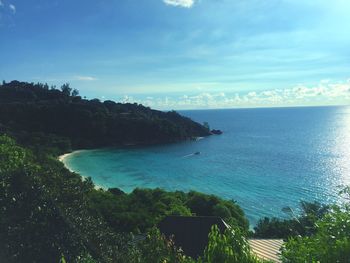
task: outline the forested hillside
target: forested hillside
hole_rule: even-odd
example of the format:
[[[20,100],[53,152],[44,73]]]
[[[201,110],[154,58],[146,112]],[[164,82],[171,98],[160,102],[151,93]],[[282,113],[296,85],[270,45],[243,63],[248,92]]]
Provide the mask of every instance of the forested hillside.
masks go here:
[[[77,148],[85,148],[128,145],[161,143],[172,142],[210,134],[207,128],[173,111],[165,112],[150,109],[139,104],[121,103],[110,101],[101,102],[97,99],[89,100],[82,98],[77,90],[72,90],[67,83],[59,89],[43,84],[37,84],[15,81],[11,82],[0,85],[0,129],[11,134],[21,142],[26,143],[53,144],[57,147],[65,150],[70,147]],[[47,141],[48,136],[52,137]]]

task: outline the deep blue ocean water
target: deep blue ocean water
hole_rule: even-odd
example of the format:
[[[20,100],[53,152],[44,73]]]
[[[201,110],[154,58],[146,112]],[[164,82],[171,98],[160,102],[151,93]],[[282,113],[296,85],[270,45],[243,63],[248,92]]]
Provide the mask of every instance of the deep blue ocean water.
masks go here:
[[[105,187],[118,187],[125,191],[129,192],[138,187],[154,188],[159,187],[169,190],[195,190],[220,196],[224,198],[236,200],[244,210],[253,226],[259,218],[266,216],[287,217],[281,210],[285,206],[293,207],[297,213],[299,201],[340,202],[337,194],[340,185],[350,184],[350,107],[307,107],[303,108],[275,108],[186,111],[180,112],[201,123],[207,121],[211,127],[223,130],[224,134],[219,136],[214,135],[200,140],[166,145],[127,149],[105,149],[76,152],[65,159],[65,165],[84,176],[91,176],[96,184]],[[201,155],[190,155],[198,150]]]

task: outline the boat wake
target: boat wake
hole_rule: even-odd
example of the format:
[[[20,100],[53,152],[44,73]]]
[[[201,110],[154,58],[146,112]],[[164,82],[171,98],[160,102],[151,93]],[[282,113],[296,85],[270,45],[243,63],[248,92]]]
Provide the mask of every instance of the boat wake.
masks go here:
[[[187,158],[193,156],[200,155],[200,152],[196,152],[191,154],[189,154],[181,157],[183,158]]]

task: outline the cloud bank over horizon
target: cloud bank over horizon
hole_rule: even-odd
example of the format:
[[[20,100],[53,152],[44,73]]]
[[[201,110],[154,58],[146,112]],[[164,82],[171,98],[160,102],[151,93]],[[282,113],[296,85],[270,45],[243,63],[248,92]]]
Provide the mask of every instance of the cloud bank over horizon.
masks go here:
[[[148,96],[143,98],[136,95],[126,95],[119,100],[125,103],[139,103],[154,108],[162,110],[196,109],[237,108],[271,107],[300,106],[313,106],[323,105],[346,105],[350,100],[350,79],[342,83],[333,83],[328,80],[323,80],[318,85],[314,86],[296,85],[295,87],[284,89],[277,89],[258,91],[253,91],[237,93],[211,92],[204,92],[192,94],[176,95],[162,95]]]

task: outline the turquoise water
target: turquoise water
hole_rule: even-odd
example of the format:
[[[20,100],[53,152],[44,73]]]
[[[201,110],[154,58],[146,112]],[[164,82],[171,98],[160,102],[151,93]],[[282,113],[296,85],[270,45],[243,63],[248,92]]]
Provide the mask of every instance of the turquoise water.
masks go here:
[[[135,187],[159,187],[169,190],[195,190],[235,200],[242,206],[252,225],[263,216],[285,217],[281,209],[287,205],[297,209],[300,200],[310,201],[317,200],[325,203],[339,201],[337,195],[340,185],[350,184],[350,107],[314,107],[312,108],[283,108],[187,111],[181,113],[199,122],[208,121],[212,128],[223,129],[224,135],[212,136],[199,140],[167,145],[127,149],[109,149],[82,151],[69,156],[64,162],[69,168],[85,176],[91,176],[95,183],[104,187],[118,187],[130,193]],[[190,155],[198,150],[201,155]]]

